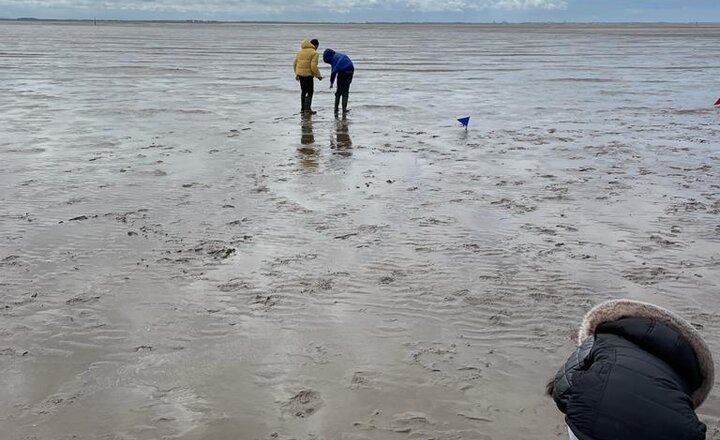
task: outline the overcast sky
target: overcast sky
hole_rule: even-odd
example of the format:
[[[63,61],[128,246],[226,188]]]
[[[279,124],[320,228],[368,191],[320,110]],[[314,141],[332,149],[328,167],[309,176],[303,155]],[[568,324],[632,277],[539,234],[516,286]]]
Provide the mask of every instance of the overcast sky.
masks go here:
[[[196,0],[195,0],[0,0],[0,18],[32,17],[47,18],[163,19],[244,20],[310,21],[455,21],[478,22],[507,21],[645,21],[720,22],[720,0]]]

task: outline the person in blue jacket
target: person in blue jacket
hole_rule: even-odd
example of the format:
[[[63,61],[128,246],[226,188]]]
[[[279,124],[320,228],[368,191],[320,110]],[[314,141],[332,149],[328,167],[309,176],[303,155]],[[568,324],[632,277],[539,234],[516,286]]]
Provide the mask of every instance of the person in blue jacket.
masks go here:
[[[354,72],[354,66],[350,58],[346,55],[328,48],[323,52],[323,61],[331,66],[330,88],[332,88],[337,76],[337,86],[335,96],[334,112],[337,114],[339,110],[340,99],[342,98],[342,104],[343,114],[348,112],[347,106],[348,102],[350,85],[352,81]]]

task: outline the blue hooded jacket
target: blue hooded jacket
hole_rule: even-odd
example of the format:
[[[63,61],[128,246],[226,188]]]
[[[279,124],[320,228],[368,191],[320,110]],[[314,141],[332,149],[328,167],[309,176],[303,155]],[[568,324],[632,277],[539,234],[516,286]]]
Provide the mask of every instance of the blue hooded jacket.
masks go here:
[[[342,53],[333,51],[332,49],[326,49],[323,53],[323,61],[331,65],[331,72],[330,85],[334,84],[337,73],[352,70],[354,70],[354,66],[352,62],[348,56]]]

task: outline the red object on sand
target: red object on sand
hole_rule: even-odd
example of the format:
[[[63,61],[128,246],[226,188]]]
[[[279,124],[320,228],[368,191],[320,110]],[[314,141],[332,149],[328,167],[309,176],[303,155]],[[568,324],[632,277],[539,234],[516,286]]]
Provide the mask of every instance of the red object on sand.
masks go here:
[[[720,97],[715,103],[714,105],[716,106],[720,106]]]

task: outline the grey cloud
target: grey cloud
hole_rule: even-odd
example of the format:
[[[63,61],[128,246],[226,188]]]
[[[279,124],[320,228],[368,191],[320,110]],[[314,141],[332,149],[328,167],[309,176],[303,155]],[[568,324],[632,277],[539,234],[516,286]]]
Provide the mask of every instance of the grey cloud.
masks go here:
[[[547,9],[562,9],[567,7],[567,0],[449,0],[445,1],[429,0],[407,0],[403,2],[394,2],[397,3],[403,3],[412,9],[427,12],[441,12],[448,11],[459,12],[467,10],[501,9],[510,10]]]
[[[307,0],[300,2],[292,0],[208,0],[201,2],[193,0],[24,0],[0,0],[0,5],[38,9],[56,9],[95,10],[99,9],[112,10],[165,12],[199,13],[204,15],[213,14],[282,15],[296,13],[305,13],[309,11],[331,11],[337,13],[350,13],[357,10],[365,10],[381,8],[392,10],[407,10],[423,12],[459,12],[473,10],[495,9],[506,10],[559,9],[567,7],[567,0],[394,0]]]

